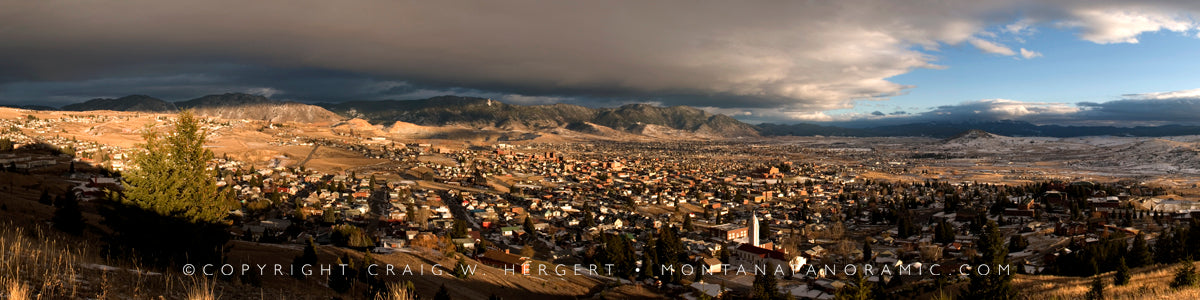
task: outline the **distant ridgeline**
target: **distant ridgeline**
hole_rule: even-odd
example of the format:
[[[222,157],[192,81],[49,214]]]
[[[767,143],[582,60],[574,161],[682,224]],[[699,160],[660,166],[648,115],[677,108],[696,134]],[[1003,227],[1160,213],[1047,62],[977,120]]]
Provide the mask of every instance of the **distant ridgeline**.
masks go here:
[[[700,134],[725,137],[758,136],[757,130],[753,126],[724,115],[709,113],[699,109],[685,106],[662,107],[643,104],[633,104],[612,108],[592,108],[567,104],[537,105],[516,105],[483,98],[448,96],[440,96],[427,99],[415,100],[352,101],[339,103],[325,103],[317,104],[345,116],[364,118],[376,123],[400,121],[428,126],[461,125],[476,127],[492,127],[514,130],[533,130],[559,128],[565,127],[572,130],[585,131],[596,125],[629,132],[639,133],[660,127]]]
[[[171,103],[157,98],[144,95],[132,95],[114,99],[108,98],[100,98],[61,107],[66,111],[83,111],[102,110],[165,113],[175,112],[182,109],[191,109],[198,115],[234,119],[244,119],[280,122],[335,122],[343,118],[318,106],[294,102],[273,100],[263,96],[237,93],[228,93],[219,95],[209,95],[189,100]]]
[[[673,130],[715,137],[806,136],[886,137],[891,136],[920,136],[938,138],[950,138],[973,129],[1006,136],[1076,137],[1081,136],[1135,136],[1146,137],[1200,135],[1200,126],[1174,125],[1129,127],[1040,125],[1016,121],[971,122],[931,122],[858,128],[804,124],[747,124],[725,115],[713,114],[688,106],[662,107],[644,104],[633,104],[612,108],[592,108],[567,104],[535,105],[516,105],[485,98],[450,96],[442,96],[417,100],[350,101],[337,103],[318,103],[314,105],[270,99],[264,96],[232,93],[219,95],[209,95],[186,101],[170,102],[144,95],[134,95],[118,98],[102,98],[65,106],[60,110],[75,111],[102,110],[168,113],[190,108],[200,115],[237,119],[307,122],[334,122],[350,118],[363,118],[374,124],[384,124],[399,121],[428,126],[456,125],[480,128],[532,131],[560,128],[581,132],[602,133],[605,128],[640,134]],[[26,106],[17,108],[51,110],[55,108],[40,106]]]
[[[1200,135],[1200,126],[1180,125],[1146,126],[1131,127],[1039,125],[1017,121],[994,121],[990,122],[963,122],[959,123],[943,122],[918,123],[860,128],[850,128],[809,124],[797,124],[789,125],[764,123],[757,126],[763,136],[818,136],[877,137],[900,136],[920,136],[940,138],[951,138],[972,130],[981,130],[989,133],[1007,136],[1075,137],[1086,136],[1126,136],[1149,137],[1192,135]]]

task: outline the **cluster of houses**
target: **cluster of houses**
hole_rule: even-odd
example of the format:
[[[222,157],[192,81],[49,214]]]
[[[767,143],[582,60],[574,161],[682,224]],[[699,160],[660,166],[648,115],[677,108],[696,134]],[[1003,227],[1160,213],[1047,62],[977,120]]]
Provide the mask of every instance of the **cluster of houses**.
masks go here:
[[[647,155],[644,149],[595,149],[597,145],[541,145],[520,150],[510,146],[434,153],[422,151],[422,145],[404,145],[416,155],[438,155],[448,159],[439,161],[412,159],[412,154],[394,157],[409,164],[411,179],[372,183],[364,176],[342,174],[254,173],[284,179],[267,182],[278,191],[297,195],[308,189],[304,202],[314,216],[332,211],[342,218],[358,221],[369,215],[399,224],[376,233],[384,247],[410,247],[415,241],[447,235],[460,219],[471,226],[468,237],[452,239],[459,249],[477,248],[476,259],[499,268],[525,270],[530,260],[579,261],[583,254],[599,245],[593,239],[601,233],[620,234],[637,239],[667,226],[681,227],[686,218],[694,226],[681,239],[693,260],[713,271],[744,266],[782,267],[802,275],[788,276],[779,287],[803,298],[830,298],[844,282],[837,276],[802,274],[805,266],[865,260],[879,265],[950,264],[967,262],[975,242],[967,227],[981,215],[994,220],[1006,219],[1005,233],[1026,235],[1038,245],[1062,245],[1061,240],[1070,240],[1128,228],[1111,225],[1100,226],[1070,217],[1070,202],[1082,203],[1092,221],[1133,209],[1130,202],[1139,196],[1095,194],[1075,200],[1059,187],[1024,195],[1000,195],[986,184],[952,183],[948,191],[976,201],[950,212],[945,208],[946,188],[873,182],[857,177],[853,166],[790,162],[750,164],[731,160],[705,160],[667,155]],[[885,203],[914,203],[913,213],[922,216],[916,234],[902,237],[894,223],[873,221],[871,215],[880,211]],[[1013,254],[1029,272],[1036,272],[1062,248],[1052,247]],[[1142,202],[1143,210],[1185,210],[1186,201],[1157,200]],[[934,242],[934,224],[944,220],[953,226],[953,242]],[[514,253],[532,242],[541,242],[546,250],[531,257]],[[449,190],[422,187],[421,180],[462,187]],[[824,236],[838,226],[848,226],[840,240]],[[734,280],[741,275],[726,272],[706,281]],[[1006,201],[999,215],[987,211],[994,201]],[[871,257],[863,257],[860,240],[875,248]],[[262,197],[261,188],[240,189],[247,195]],[[522,223],[530,217],[536,232],[527,232]],[[883,282],[891,278],[875,275],[868,280]],[[844,246],[849,236],[855,236],[853,247]],[[370,202],[381,194],[382,206]],[[703,282],[694,288],[711,292]]]
[[[778,288],[802,299],[829,299],[844,284],[844,277],[804,272],[806,266],[859,262],[897,266],[965,263],[972,257],[975,240],[970,228],[981,219],[1000,221],[1006,236],[1018,235],[1030,241],[1030,248],[1011,255],[1028,272],[1037,272],[1076,241],[1094,241],[1113,232],[1138,232],[1148,216],[1175,220],[1200,216],[1200,206],[1194,202],[1157,198],[1135,184],[1053,183],[1016,193],[992,185],[970,182],[942,183],[897,183],[868,180],[858,174],[907,170],[906,162],[855,149],[827,149],[815,154],[793,146],[752,146],[735,143],[640,143],[499,145],[455,150],[428,143],[399,144],[385,139],[362,138],[360,142],[280,136],[276,144],[341,148],[372,158],[392,160],[402,167],[384,172],[322,172],[276,162],[261,169],[221,157],[212,162],[220,186],[233,192],[242,207],[235,212],[235,236],[257,241],[302,243],[310,238],[329,243],[333,224],[383,224],[371,232],[380,251],[440,244],[443,239],[487,264],[524,274],[533,259],[575,264],[601,245],[595,239],[604,234],[630,237],[639,258],[648,245],[637,244],[659,231],[682,228],[680,239],[689,258],[714,273],[690,285],[696,292],[716,296],[727,291],[720,286],[746,285],[747,274],[729,270],[757,266],[790,270]],[[43,143],[74,149],[79,160],[110,162],[110,167],[124,166],[125,150],[95,143],[81,143],[40,133],[35,140],[18,129],[45,128],[57,120],[29,119],[0,121],[0,128],[16,127],[3,135],[19,145]],[[78,178],[77,194],[92,199],[119,184],[114,178]],[[64,163],[61,159],[0,154],[0,163],[28,168]],[[786,158],[780,152],[859,157],[862,164]],[[949,226],[950,237],[938,237],[939,226]],[[871,276],[868,281],[889,282],[891,277]]]

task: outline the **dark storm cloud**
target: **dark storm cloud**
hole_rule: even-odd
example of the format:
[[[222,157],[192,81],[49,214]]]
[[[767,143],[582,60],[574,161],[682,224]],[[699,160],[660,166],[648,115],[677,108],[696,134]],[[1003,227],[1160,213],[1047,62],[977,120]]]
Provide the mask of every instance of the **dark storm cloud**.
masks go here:
[[[145,94],[171,101],[185,100],[208,94],[236,92],[266,95],[274,98],[309,102],[375,98],[387,95],[403,95],[399,90],[407,85],[401,82],[376,81],[364,76],[339,71],[266,68],[224,64],[207,65],[185,65],[169,67],[145,68],[138,71],[118,70],[117,73],[142,73],[142,75],[114,77],[68,81],[23,81],[0,84],[0,102],[11,103],[38,104],[57,106],[99,97],[118,97],[131,94]]]
[[[829,119],[826,123],[845,126],[862,127],[927,122],[971,122],[1008,120],[1028,122],[1038,124],[1138,126],[1151,126],[1169,124],[1200,124],[1200,89],[1191,90],[1123,95],[1122,99],[1099,102],[1080,102],[1075,104],[1054,102],[1027,102],[1003,99],[993,99],[964,102],[959,104],[939,106],[929,111],[915,114],[896,112],[885,115],[873,113],[866,115],[856,115],[852,114]]]
[[[1168,92],[1125,95],[1123,99],[1099,103],[1091,102],[1083,102],[1076,104],[1083,109],[1081,116],[1087,118],[1120,121],[1152,121],[1160,123],[1200,123],[1200,89]]]
[[[940,106],[933,110],[918,114],[918,118],[947,121],[968,121],[1015,120],[1034,121],[1038,122],[1063,118],[1068,115],[1076,113],[1080,110],[1070,104],[1060,103],[1048,103],[1026,102],[1003,99],[989,99],[985,100],[966,102],[955,105]]]
[[[1100,103],[1086,102],[1078,103],[1079,107],[1087,109],[1083,115],[1094,118],[1113,120],[1123,120],[1138,121],[1153,120],[1165,122],[1185,122],[1192,123],[1200,121],[1200,99],[1157,99],[1153,100],[1119,100]]]
[[[988,26],[1011,24],[1003,30],[1020,32],[1040,23],[1078,28],[1082,39],[1098,43],[1134,43],[1139,33],[1162,30],[1185,31],[1196,28],[1182,11],[1198,11],[1187,2],[1128,5],[1098,1],[903,1],[863,0],[802,2],[588,1],[174,1],[12,1],[0,0],[0,102],[37,101],[61,102],[138,93],[177,99],[217,92],[249,91],[302,101],[399,98],[452,93],[493,97],[521,103],[574,103],[594,105],[642,102],[743,110],[756,117],[791,120],[823,118],[820,111],[852,107],[857,100],[881,100],[912,87],[887,80],[917,68],[936,68],[936,49],[944,45],[969,44],[989,53],[1035,59],[1036,49],[1015,49],[989,38]]]
[[[850,100],[896,94],[906,87],[883,79],[932,64],[928,55],[906,48],[910,45],[960,41],[978,26],[952,20],[948,31],[935,24],[888,33],[881,23],[842,27],[841,20],[804,21],[843,10],[840,5],[650,2],[399,2],[395,1],[333,2],[214,1],[182,4],[155,1],[79,2],[42,1],[5,3],[6,17],[0,39],[13,42],[0,47],[0,61],[8,81],[64,82],[113,77],[145,77],[141,74],[116,74],[114,70],[137,64],[164,65],[183,63],[179,72],[193,73],[190,62],[222,62],[287,69],[339,70],[382,81],[398,81],[426,90],[468,89],[495,93],[575,99],[614,99],[618,102],[653,101],[670,104],[752,107],[787,106],[827,109],[847,106]],[[295,97],[317,98],[311,89],[295,91],[275,86],[270,86]],[[850,20],[883,11],[847,12],[842,16]],[[914,15],[936,15],[903,5]],[[853,51],[876,52],[886,55],[861,55]],[[262,85],[254,82],[236,82],[240,85]],[[892,21],[908,22],[897,14]]]

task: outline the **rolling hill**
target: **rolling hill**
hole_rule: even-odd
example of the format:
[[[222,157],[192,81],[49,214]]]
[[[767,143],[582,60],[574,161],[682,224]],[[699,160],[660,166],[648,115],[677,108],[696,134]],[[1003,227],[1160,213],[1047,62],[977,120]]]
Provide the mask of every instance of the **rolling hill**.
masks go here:
[[[263,96],[233,93],[218,95],[209,95],[194,99],[175,103],[181,109],[190,109],[199,115],[231,119],[261,120],[275,122],[295,122],[310,123],[335,122],[343,119],[342,117],[321,107],[307,104],[274,100]]]
[[[456,125],[480,128],[494,128],[523,131],[534,131],[561,128],[581,128],[580,124],[589,124],[627,132],[638,132],[661,127],[703,136],[722,137],[757,136],[757,131],[754,127],[727,116],[711,114],[699,109],[684,106],[662,107],[643,104],[632,104],[614,108],[594,108],[565,104],[541,105],[516,105],[483,98],[448,96],[441,96],[425,99],[415,100],[352,101],[339,103],[325,103],[317,104],[349,117],[361,117],[379,125],[398,121],[426,126]]]
[[[67,105],[62,107],[62,110],[71,111],[110,110],[114,111],[128,111],[147,112],[164,113],[178,111],[175,104],[156,98],[144,95],[131,95],[119,98],[100,98],[89,100],[85,102]]]
[[[663,107],[644,104],[631,104],[609,108],[594,108],[568,104],[532,105],[511,104],[485,98],[454,96],[443,96],[413,100],[353,101],[309,104],[276,100],[256,95],[230,93],[218,95],[210,95],[174,103],[143,95],[133,95],[114,99],[102,98],[65,106],[61,110],[75,111],[98,110],[155,112],[171,112],[181,109],[191,109],[202,115],[233,119],[263,120],[281,122],[336,122],[352,118],[360,118],[376,125],[388,125],[398,121],[423,126],[450,126],[520,132],[551,132],[565,129],[587,134],[614,131],[651,136],[685,136],[699,138],[726,138],[772,136],[817,136],[884,137],[905,136],[950,138],[962,132],[975,129],[1010,137],[1060,137],[1109,136],[1150,137],[1200,135],[1200,126],[1184,125],[1140,126],[1136,127],[1040,125],[1019,121],[925,122],[857,128],[800,123],[796,124],[780,124],[766,123],[750,125],[728,116],[709,113],[703,110],[686,106]]]

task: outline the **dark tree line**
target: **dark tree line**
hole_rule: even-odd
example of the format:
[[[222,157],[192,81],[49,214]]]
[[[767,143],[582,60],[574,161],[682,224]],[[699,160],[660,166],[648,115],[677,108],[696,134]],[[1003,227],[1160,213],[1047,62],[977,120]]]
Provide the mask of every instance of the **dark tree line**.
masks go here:
[[[1076,243],[1070,247],[1077,250],[1070,253],[1060,255],[1044,272],[1051,274],[1071,276],[1091,276],[1111,271],[1122,272],[1122,268],[1126,268],[1124,272],[1128,272],[1127,268],[1134,268],[1152,265],[1156,263],[1167,264],[1177,263],[1188,259],[1194,255],[1200,254],[1200,249],[1195,249],[1197,240],[1188,238],[1194,233],[1200,233],[1200,223],[1193,223],[1189,228],[1180,227],[1164,231],[1152,248],[1146,239],[1145,234],[1140,232],[1132,237],[1132,242],[1126,242],[1129,238],[1125,235],[1115,234],[1098,242],[1089,244]]]

